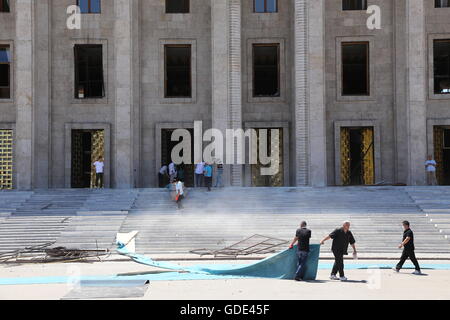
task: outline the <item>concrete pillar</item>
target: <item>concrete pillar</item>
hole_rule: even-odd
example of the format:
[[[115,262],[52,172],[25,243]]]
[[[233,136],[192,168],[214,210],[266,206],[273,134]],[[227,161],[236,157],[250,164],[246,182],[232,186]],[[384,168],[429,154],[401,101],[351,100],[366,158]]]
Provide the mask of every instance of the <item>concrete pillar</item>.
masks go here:
[[[32,166],[33,144],[33,113],[34,97],[33,82],[34,68],[33,45],[34,35],[33,31],[34,17],[34,0],[17,0],[15,4],[15,19],[16,23],[15,27],[16,35],[14,43],[15,57],[14,65],[15,73],[15,101],[17,113],[16,120],[15,145],[16,150],[15,157],[15,167],[17,178],[17,189],[22,190],[27,190],[32,188]]]
[[[308,26],[308,92],[308,99],[309,143],[309,185],[320,187],[327,185],[326,148],[326,130],[325,75],[325,0],[316,0],[314,1],[308,1],[308,16],[307,20]],[[298,130],[296,131],[301,137],[304,131]],[[301,23],[296,23],[296,28],[301,28]],[[299,112],[302,115],[305,111],[300,107]],[[303,99],[300,104],[295,106],[301,106],[303,102]],[[304,159],[303,154],[299,159]],[[303,140],[301,147],[303,147],[304,142]],[[296,45],[301,46],[298,42]],[[303,179],[303,175],[299,178]]]
[[[424,167],[424,163],[427,154],[426,123],[427,114],[426,97],[427,97],[426,90],[426,60],[426,49],[425,14],[425,2],[422,0],[409,0],[406,6],[407,28],[407,47],[408,51],[407,56],[407,96],[406,101],[408,122],[407,133],[408,131],[409,177],[409,185],[424,185],[426,180]]]
[[[295,186],[305,186],[309,184],[309,131],[308,122],[309,117],[308,110],[308,56],[308,31],[307,27],[308,19],[308,7],[307,0],[294,0],[294,91],[294,110],[295,156]]]
[[[35,83],[35,91],[38,93],[35,97],[35,104],[33,117],[34,121],[34,144],[35,152],[33,162],[34,171],[33,182],[33,187],[45,189],[50,187],[50,169],[49,171],[51,144],[50,124],[51,118],[51,62],[51,22],[52,20],[50,15],[51,7],[48,0],[35,1],[36,18],[35,23],[35,42],[39,44],[34,50],[35,59],[39,67],[35,69],[34,79]]]
[[[229,128],[242,128],[242,87],[241,26],[241,4],[240,0],[211,0],[211,13],[212,31],[211,35],[212,49],[212,126],[222,131],[225,138],[225,130]],[[243,165],[227,165],[225,168],[224,181],[226,185],[241,186],[243,183]]]
[[[114,163],[114,187],[119,188],[130,188],[134,187],[133,170],[133,128],[132,124],[133,114],[133,47],[132,35],[133,29],[133,13],[135,6],[135,0],[114,0],[115,20],[114,42],[115,60],[115,108],[114,145],[115,156]]]

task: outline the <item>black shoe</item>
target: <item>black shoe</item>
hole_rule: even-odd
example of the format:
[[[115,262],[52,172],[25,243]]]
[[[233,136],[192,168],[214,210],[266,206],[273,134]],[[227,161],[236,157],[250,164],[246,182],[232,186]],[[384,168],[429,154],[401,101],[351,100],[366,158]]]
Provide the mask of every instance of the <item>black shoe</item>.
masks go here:
[[[303,281],[303,279],[299,278],[298,279],[297,277],[293,279],[296,281]]]

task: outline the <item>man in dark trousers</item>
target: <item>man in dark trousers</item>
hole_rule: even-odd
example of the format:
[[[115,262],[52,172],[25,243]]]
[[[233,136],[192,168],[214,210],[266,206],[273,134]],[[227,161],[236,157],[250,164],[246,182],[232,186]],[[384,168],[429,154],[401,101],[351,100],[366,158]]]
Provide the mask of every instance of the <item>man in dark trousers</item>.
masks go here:
[[[309,252],[310,251],[309,246],[311,235],[311,230],[307,229],[307,224],[304,220],[301,224],[299,229],[297,229],[295,238],[293,240],[289,248],[292,249],[294,246],[295,242],[298,242],[297,254],[298,258],[298,265],[296,273],[294,280],[298,281],[302,281],[305,273],[305,268]]]
[[[413,232],[410,228],[410,223],[407,221],[403,221],[402,223],[404,230],[402,243],[398,246],[400,250],[403,247],[403,252],[401,258],[399,262],[395,268],[393,268],[394,271],[399,272],[403,266],[408,257],[414,265],[416,270],[412,273],[420,276],[421,272],[420,267],[415,255],[414,236]]]
[[[335,262],[331,273],[330,280],[337,280],[346,281],[347,279],[344,273],[344,255],[348,255],[348,245],[350,244],[352,247],[354,252],[353,255],[355,259],[357,257],[357,253],[355,244],[355,240],[351,231],[350,230],[350,222],[345,221],[342,227],[336,229],[321,241],[321,246],[329,239],[333,239],[332,246],[332,251],[335,258]],[[338,271],[340,278],[336,277]]]

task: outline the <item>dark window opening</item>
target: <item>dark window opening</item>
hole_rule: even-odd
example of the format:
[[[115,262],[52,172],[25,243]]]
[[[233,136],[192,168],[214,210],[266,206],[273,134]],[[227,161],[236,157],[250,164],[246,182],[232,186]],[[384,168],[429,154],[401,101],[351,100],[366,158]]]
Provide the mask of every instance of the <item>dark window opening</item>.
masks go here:
[[[449,8],[450,6],[450,0],[435,0],[435,8]]]
[[[276,0],[254,0],[254,12],[257,13],[276,13],[278,10],[278,1]]]
[[[342,95],[370,95],[369,72],[369,42],[364,42],[360,43],[342,43]]]
[[[450,38],[445,40],[434,40],[434,49],[433,53],[434,57],[434,94],[450,94]]]
[[[10,12],[10,9],[9,0],[0,0],[0,12]]]
[[[166,0],[166,13],[172,14],[179,13],[189,13],[190,9],[190,1],[188,0]]]
[[[77,0],[77,4],[80,8],[80,12],[83,13],[101,13],[101,0]]]
[[[10,83],[10,71],[11,59],[10,50],[9,46],[1,45],[0,46],[0,99],[9,99],[10,97],[10,90],[11,92]]]
[[[343,0],[343,10],[367,10],[368,7],[367,0]]]
[[[165,98],[190,98],[192,94],[191,65],[191,45],[165,45]]]
[[[257,44],[253,46],[253,97],[276,97],[280,96],[280,69],[279,48],[279,44],[263,45]]]
[[[81,99],[86,98],[101,98],[105,96],[103,69],[103,54],[102,45],[75,45],[74,49],[75,53],[75,98]]]

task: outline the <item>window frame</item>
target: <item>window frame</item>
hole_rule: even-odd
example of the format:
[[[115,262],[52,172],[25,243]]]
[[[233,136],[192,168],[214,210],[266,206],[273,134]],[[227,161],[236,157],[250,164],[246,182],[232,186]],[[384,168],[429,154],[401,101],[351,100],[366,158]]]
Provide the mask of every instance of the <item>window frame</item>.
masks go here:
[[[163,53],[164,51],[164,88],[163,86],[164,94],[164,99],[192,99],[193,97],[193,77],[192,66],[193,68],[192,59],[193,55],[192,48],[192,44],[187,43],[189,44],[164,44]],[[167,73],[168,70],[167,65],[167,48],[170,48],[168,47],[177,48],[189,48],[189,79],[190,95],[188,96],[171,96],[167,95],[167,84],[168,80]]]
[[[5,98],[0,98],[0,102],[11,102],[13,99],[13,61],[12,56],[13,58],[13,52],[12,45],[9,43],[0,43],[0,48],[5,48],[9,49],[10,60],[8,63],[0,62],[0,64],[9,66],[8,71],[8,86],[6,87],[1,87],[4,88],[9,88],[9,97]]]
[[[261,12],[257,11],[256,10],[256,1],[259,1],[257,0],[253,0],[253,13],[263,14],[268,13],[278,13],[279,9],[279,7],[278,0],[275,0],[275,7],[276,7],[274,11],[268,11],[268,5],[267,1],[269,0],[262,0],[260,1],[264,1],[264,11]]]
[[[369,7],[368,0],[357,0],[360,1],[364,1],[365,7],[364,9],[364,7],[361,9],[346,9],[345,6],[345,1],[347,0],[342,0],[342,11],[367,11],[368,5]]]
[[[99,4],[99,11],[97,12],[92,12],[92,8],[91,1],[96,1],[94,0],[84,0],[87,1],[88,1],[88,12],[82,12],[81,10],[80,1],[84,1],[83,0],[77,0],[76,3],[77,5],[80,9],[80,13],[83,14],[101,14],[102,12],[102,1],[100,0],[98,0]]]
[[[341,44],[341,80],[340,78],[341,84],[341,90],[340,95],[343,97],[371,97],[371,79],[370,74],[371,70],[370,69],[371,62],[370,55],[370,41],[342,41]],[[366,85],[367,89],[365,94],[344,94],[344,59],[343,52],[344,46],[349,45],[361,45],[365,43],[366,49],[366,57],[367,61],[366,66]]]
[[[446,8],[450,8],[450,2],[449,0],[447,6],[443,6],[439,5],[439,2],[442,0],[435,0],[434,8],[439,9]]]
[[[9,0],[0,0],[0,13],[10,13],[11,11],[11,3],[9,3]],[[5,7],[6,3],[8,4],[7,8],[8,10],[6,11],[4,7]]]
[[[252,90],[251,95],[253,99],[266,98],[281,98],[281,43],[252,43],[252,66],[251,64],[252,71]],[[277,47],[277,78],[278,94],[274,95],[255,95],[255,82],[256,78],[255,74],[256,70],[255,65],[255,47]]]
[[[74,97],[75,101],[92,100],[99,100],[103,99],[107,96],[106,91],[105,77],[104,60],[104,48],[103,44],[97,44],[91,43],[93,44],[75,43],[74,46]],[[78,92],[79,83],[78,76],[79,78],[78,63],[80,60],[77,55],[77,47],[101,47],[101,57],[102,63],[101,61],[102,75],[102,96],[91,96],[87,97],[86,95],[82,98],[79,97]],[[90,80],[86,82],[89,84],[96,81],[93,81]],[[89,74],[89,72],[86,73]]]
[[[165,0],[165,14],[189,14],[191,11],[191,1],[189,0],[183,0],[188,2],[187,7],[187,12],[168,12],[168,1],[171,1],[169,0]]]

